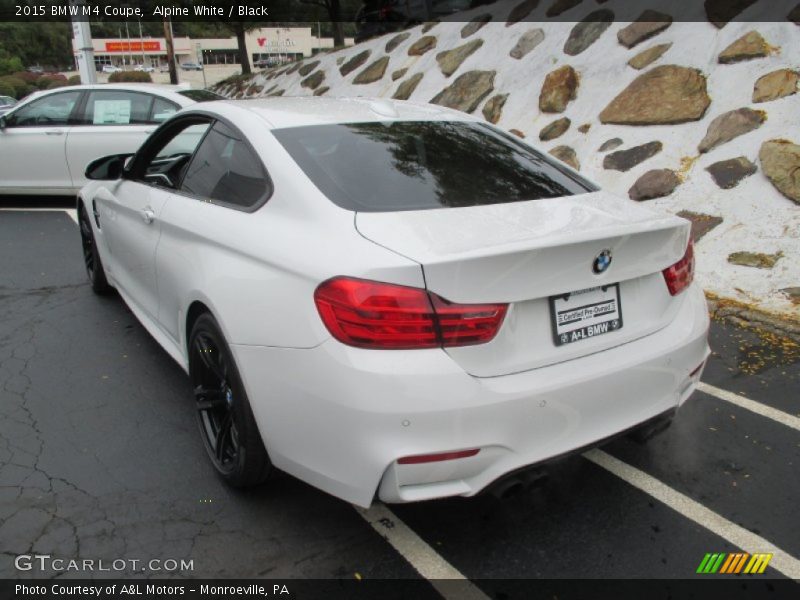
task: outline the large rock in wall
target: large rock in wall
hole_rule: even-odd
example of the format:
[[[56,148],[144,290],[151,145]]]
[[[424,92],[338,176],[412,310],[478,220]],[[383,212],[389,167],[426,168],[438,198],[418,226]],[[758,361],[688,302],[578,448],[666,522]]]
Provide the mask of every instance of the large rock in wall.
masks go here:
[[[470,71],[460,76],[448,87],[431,99],[431,103],[436,104],[470,113],[474,111],[480,103],[494,88],[495,71]]]
[[[768,102],[792,95],[797,94],[798,83],[800,80],[800,72],[790,69],[781,69],[762,76],[755,83],[752,98],[753,103],[759,103]]]
[[[614,13],[606,9],[601,9],[590,14],[583,20],[575,25],[565,43],[563,50],[566,55],[574,56],[580,54],[592,45],[611,25],[614,19]]]
[[[755,110],[746,107],[724,113],[711,121],[705,136],[698,146],[698,152],[703,153],[708,152],[720,145],[752,131],[760,127],[766,119],[766,112]]]
[[[673,65],[664,65],[653,69],[639,76],[608,105],[600,114],[600,122],[605,123],[636,125],[676,124],[702,119],[711,101],[707,91],[705,76],[696,69]]]
[[[781,139],[774,139],[762,144],[759,154],[759,158],[764,172],[774,186],[785,196],[800,205],[800,146],[787,140]]]
[[[383,56],[369,65],[354,78],[353,83],[360,85],[371,83],[380,80],[384,75],[390,60],[388,56]]]
[[[758,31],[751,31],[734,42],[720,53],[718,60],[720,64],[730,64],[765,57],[769,55],[771,48]]]
[[[539,108],[541,112],[556,113],[564,112],[568,103],[576,97],[579,84],[579,79],[575,70],[570,65],[566,65],[551,72],[546,76],[539,97]]]
[[[617,35],[620,44],[628,48],[632,48],[642,42],[658,34],[668,28],[672,22],[672,16],[652,10],[645,10],[636,21],[620,30]]]
[[[437,54],[436,59],[443,74],[448,77],[454,73],[466,59],[480,48],[483,44],[483,39],[476,39],[463,45],[448,51],[444,51]]]

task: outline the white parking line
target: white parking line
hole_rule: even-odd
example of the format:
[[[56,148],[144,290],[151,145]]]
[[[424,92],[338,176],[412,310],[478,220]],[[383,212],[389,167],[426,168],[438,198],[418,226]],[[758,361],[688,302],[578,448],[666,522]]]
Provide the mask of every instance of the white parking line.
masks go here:
[[[77,225],[78,222],[77,213],[76,209],[68,208],[50,208],[28,207],[13,207],[5,208],[0,208],[0,211],[19,212],[65,212],[74,220]]]
[[[401,556],[447,600],[490,600],[487,596],[416,534],[387,507],[379,503],[375,503],[368,509],[355,507],[365,520],[394,547]]]
[[[774,554],[769,566],[791,578],[800,580],[800,561],[765,539],[728,520],[706,507],[644,472],[598,449],[594,449],[584,453],[584,457],[661,502],[685,517],[692,520],[742,550],[750,553],[761,552]]]
[[[794,416],[790,414],[736,394],[702,382],[697,385],[697,389],[702,392],[728,402],[762,416],[773,420],[781,424],[800,431],[800,417]]]

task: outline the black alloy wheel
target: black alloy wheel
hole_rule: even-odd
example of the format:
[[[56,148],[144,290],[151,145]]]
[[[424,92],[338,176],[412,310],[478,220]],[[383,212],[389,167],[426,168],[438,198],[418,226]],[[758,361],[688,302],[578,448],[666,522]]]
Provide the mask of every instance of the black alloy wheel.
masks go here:
[[[235,487],[246,487],[262,483],[273,470],[253,416],[251,408],[231,353],[217,324],[211,315],[206,313],[199,317],[192,328],[189,344],[189,356],[190,376],[193,387],[197,419],[203,443],[216,470],[227,483]]]
[[[79,209],[79,225],[83,254],[85,268],[93,290],[96,294],[103,294],[107,292],[110,287],[107,281],[102,263],[100,258],[90,220],[82,205]]]

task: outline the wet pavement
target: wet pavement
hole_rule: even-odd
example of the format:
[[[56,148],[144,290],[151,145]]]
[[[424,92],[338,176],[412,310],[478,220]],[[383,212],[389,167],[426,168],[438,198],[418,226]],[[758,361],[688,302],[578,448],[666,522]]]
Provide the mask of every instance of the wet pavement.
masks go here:
[[[82,265],[77,225],[65,211],[4,211],[0,211],[0,540],[0,577],[75,576],[50,570],[18,571],[13,559],[20,554],[47,554],[62,558],[192,560],[192,568],[169,573],[127,568],[115,575],[203,577],[419,578],[412,563],[371,527],[353,507],[285,475],[247,493],[225,488],[208,462],[196,428],[188,380],[182,371],[143,329],[118,296],[98,297],[91,292]],[[438,555],[469,579],[535,578],[692,578],[705,552],[763,551],[759,548],[740,548],[579,455],[557,463],[542,485],[502,500],[489,495],[390,507],[395,514]],[[603,449],[796,557],[800,556],[800,522],[796,512],[800,489],[800,431],[713,396],[698,392],[680,412],[672,428],[643,446],[623,437]],[[800,415],[800,352],[790,341],[714,322],[711,332],[712,357],[703,378],[706,382],[793,415]],[[783,577],[770,568],[765,577]]]

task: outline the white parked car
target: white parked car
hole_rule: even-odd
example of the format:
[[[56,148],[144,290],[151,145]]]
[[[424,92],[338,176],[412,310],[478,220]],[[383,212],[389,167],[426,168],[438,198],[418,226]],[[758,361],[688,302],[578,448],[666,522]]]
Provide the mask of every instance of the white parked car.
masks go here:
[[[114,73],[121,72],[124,70],[122,68],[114,65],[107,64],[102,66],[102,72],[110,74]]]
[[[0,194],[27,194],[74,195],[86,182],[84,172],[90,161],[109,154],[133,153],[157,126],[182,108],[203,100],[221,98],[212,92],[146,84],[102,84],[67,87],[40,92],[23,100],[0,118]]]
[[[17,103],[16,99],[9,96],[0,95],[0,115],[4,114],[10,110]]]
[[[155,70],[153,66],[138,64],[134,69],[134,71],[139,72],[153,73]]]
[[[276,467],[343,499],[367,507],[375,496],[392,503],[459,495],[471,496],[518,469],[591,446],[625,431],[651,432],[662,427],[694,391],[707,357],[708,314],[703,293],[693,281],[694,262],[689,223],[604,192],[546,154],[470,115],[427,105],[362,99],[293,98],[216,102],[185,110],[161,126],[133,157],[108,157],[89,166],[92,180],[80,193],[78,211],[87,271],[96,292],[114,286],[143,325],[190,376],[200,431],[212,463],[227,482],[239,486],[257,484]]]

